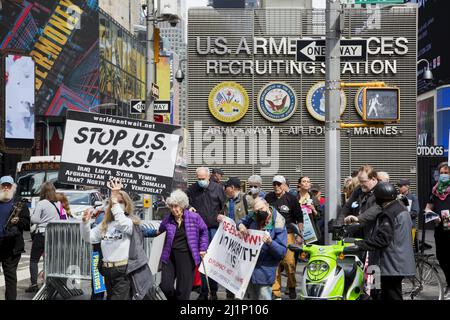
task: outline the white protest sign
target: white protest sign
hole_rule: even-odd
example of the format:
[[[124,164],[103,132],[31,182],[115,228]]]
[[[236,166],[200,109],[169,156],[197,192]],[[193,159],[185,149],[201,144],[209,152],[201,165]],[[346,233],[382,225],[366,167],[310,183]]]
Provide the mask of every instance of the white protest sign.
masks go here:
[[[138,193],[157,194],[168,194],[171,190],[181,131],[180,127],[170,125],[139,120],[92,113],[68,111],[59,174],[60,182],[101,187],[106,187],[106,182],[112,178],[121,178],[124,185],[124,190]]]
[[[303,239],[306,244],[312,243],[318,240],[315,230],[309,215],[312,211],[308,206],[302,205],[301,208],[302,208],[303,216],[303,230],[302,235]]]
[[[207,253],[203,259],[205,265],[198,268],[201,273],[205,274],[204,268],[206,268],[206,275],[216,281],[234,294],[237,299],[243,299],[261,250],[263,243],[262,239],[266,231],[249,230],[249,235],[244,239],[236,228],[235,222],[226,216],[221,223],[213,239],[208,248]]]
[[[151,248],[149,256],[149,260],[148,264],[153,275],[154,275],[158,272],[159,264],[164,245],[166,236],[166,232],[163,232],[163,233],[152,239]]]

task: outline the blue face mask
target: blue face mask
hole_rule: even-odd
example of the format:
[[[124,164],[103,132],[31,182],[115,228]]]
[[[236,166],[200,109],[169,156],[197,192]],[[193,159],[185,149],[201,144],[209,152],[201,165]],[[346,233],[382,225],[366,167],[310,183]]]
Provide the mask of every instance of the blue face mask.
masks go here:
[[[448,174],[440,174],[439,179],[439,181],[444,183],[449,181],[450,179],[450,175]]]
[[[208,186],[209,182],[206,180],[198,180],[197,182],[199,186],[199,187],[204,188],[206,188]]]

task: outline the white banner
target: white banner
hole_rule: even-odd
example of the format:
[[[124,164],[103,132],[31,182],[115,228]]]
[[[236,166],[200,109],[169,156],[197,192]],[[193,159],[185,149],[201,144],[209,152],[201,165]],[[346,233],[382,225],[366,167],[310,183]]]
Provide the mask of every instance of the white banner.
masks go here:
[[[318,240],[314,227],[309,215],[312,214],[312,210],[307,206],[303,205],[300,207],[302,208],[303,216],[303,227],[302,236],[305,243],[308,244],[312,243]]]
[[[149,260],[148,264],[153,275],[156,275],[158,272],[160,260],[164,245],[166,236],[166,232],[163,232],[163,233],[152,239],[152,242],[149,256]]]
[[[206,269],[206,275],[214,280],[234,294],[237,299],[243,299],[261,250],[263,243],[262,239],[266,231],[249,230],[249,236],[243,238],[239,233],[233,220],[226,217],[221,223],[211,243],[203,260],[204,264],[199,267],[199,271],[204,274]]]

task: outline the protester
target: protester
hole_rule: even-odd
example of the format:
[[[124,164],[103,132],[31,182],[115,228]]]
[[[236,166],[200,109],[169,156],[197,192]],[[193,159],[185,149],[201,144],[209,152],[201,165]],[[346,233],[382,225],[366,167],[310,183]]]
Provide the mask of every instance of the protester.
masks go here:
[[[434,237],[435,235],[436,255],[440,266],[444,273],[446,281],[445,298],[446,300],[450,299],[450,256],[449,252],[450,244],[450,175],[450,168],[448,162],[443,162],[438,167],[439,179],[435,186],[433,187],[432,192],[425,209],[425,213],[432,211],[438,214],[439,218],[435,220],[435,230]]]
[[[376,226],[371,236],[364,240],[355,241],[355,246],[345,249],[344,253],[351,253],[355,250],[370,251],[378,251],[380,257],[379,264],[381,272],[381,300],[402,300],[402,279],[406,277],[415,275],[415,264],[411,232],[412,224],[408,210],[401,201],[397,200],[397,191],[393,184],[385,182],[379,182],[374,189],[374,194],[377,204],[382,208],[382,212],[376,217]]]
[[[267,194],[265,200],[272,206],[286,219],[286,225],[293,223],[298,224],[298,228],[302,231],[303,225],[303,215],[299,203],[296,198],[285,190],[283,186],[286,182],[285,177],[278,175],[273,177],[273,187],[274,191]],[[296,282],[295,274],[296,270],[296,262],[294,256],[294,252],[288,250],[284,258],[281,262],[277,270],[276,279],[272,288],[273,297],[276,299],[281,299],[281,267],[286,271],[288,279],[287,283],[287,287],[289,291],[289,296],[292,300],[296,298],[296,290],[295,292]],[[287,239],[287,245],[296,243],[301,243],[301,237],[295,238],[293,231],[288,230]]]
[[[211,181],[213,181],[219,184],[222,184],[222,178],[224,174],[223,170],[222,170],[218,168],[213,168],[211,174]]]
[[[31,284],[29,288],[25,290],[28,293],[35,293],[39,290],[37,282],[38,274],[38,264],[41,257],[44,253],[45,243],[45,232],[47,224],[51,222],[60,220],[60,214],[58,208],[60,204],[57,200],[55,188],[52,182],[46,182],[41,186],[40,193],[40,200],[37,204],[33,213],[31,216],[31,223],[37,225],[34,234],[32,237],[32,245],[30,257],[30,276]]]
[[[354,177],[348,176],[344,181],[343,187],[344,201],[343,203],[345,203],[350,197],[353,191],[354,190],[359,186],[359,182],[356,176]]]
[[[59,203],[59,208],[60,219],[63,220],[67,220],[72,217],[69,202],[67,198],[64,193],[60,192],[56,192],[57,200]]]
[[[133,202],[126,192],[121,191],[123,185],[119,179],[115,179],[108,182],[108,187],[111,191],[111,197],[103,219],[101,224],[90,230],[90,220],[94,210],[88,208],[83,214],[81,229],[83,239],[87,242],[101,244],[102,259],[100,263],[102,273],[104,277],[108,300],[126,300],[131,299],[140,300],[144,298],[152,284],[152,276],[148,264],[148,259],[144,251],[143,244],[143,239],[144,235],[141,229],[141,221],[134,213]]]
[[[226,198],[225,193],[222,186],[210,180],[210,173],[208,167],[200,167],[196,169],[197,182],[191,185],[186,192],[189,198],[190,210],[199,213],[208,228],[209,242],[211,242],[217,230],[219,223],[217,219],[218,214],[223,211]],[[200,300],[208,300],[208,288],[206,278],[202,273],[202,291],[198,298]],[[218,285],[214,280],[209,279],[211,299],[217,300],[217,293]]]
[[[248,235],[248,229],[267,231],[270,234],[263,236],[263,244],[251,278],[247,290],[250,300],[272,300],[272,284],[274,283],[278,266],[280,262],[286,254],[287,249],[287,234],[285,224],[285,219],[278,213],[274,207],[270,207],[266,200],[261,199],[257,199],[253,206],[253,212],[246,216],[238,222],[237,226],[243,237]]]
[[[247,181],[249,193],[255,200],[257,197],[264,198],[266,194],[261,188],[262,186],[262,180],[261,176],[257,175],[253,175],[249,177]]]
[[[22,202],[20,198],[15,196],[17,186],[11,176],[2,176],[0,180],[0,259],[5,280],[5,300],[16,300],[17,296],[17,268],[23,252],[25,252],[24,246],[23,231],[30,231],[30,216],[28,207],[26,203]]]
[[[401,179],[397,184],[400,192],[400,196],[406,198],[407,202],[407,208],[410,213],[411,218],[413,226],[412,233],[413,237],[413,241],[417,249],[418,248],[417,244],[416,229],[417,225],[416,221],[420,210],[419,201],[416,195],[410,192],[410,183],[409,179]]]
[[[162,272],[161,289],[169,300],[189,300],[191,290],[194,279],[195,267],[199,265],[208,247],[208,229],[200,215],[187,209],[188,205],[188,198],[186,194],[180,190],[175,190],[166,201],[172,214],[166,217],[162,222],[159,229],[159,233],[167,232],[161,257],[162,267]],[[173,287],[176,280],[176,288]]]
[[[376,203],[373,191],[378,182],[377,173],[373,167],[369,165],[362,165],[359,169],[357,177],[360,185],[353,191],[350,197],[344,205],[341,211],[340,220],[344,219],[345,224],[358,223],[361,230],[360,233],[354,235],[361,238],[368,238],[370,235],[375,223],[377,215],[382,212],[380,206]]]
[[[249,213],[249,208],[251,209],[253,206],[254,198],[241,192],[241,182],[239,178],[235,177],[230,177],[228,181],[225,184],[225,193],[227,197],[223,213],[218,215],[218,222],[220,223],[225,215],[237,223],[239,221]],[[226,290],[226,295],[227,299],[234,299],[234,295],[230,291]]]
[[[317,212],[316,224],[319,231],[318,239],[317,244],[324,244],[325,239],[324,234],[325,236],[325,200],[322,196],[321,189],[320,185],[314,184],[312,184],[310,189],[311,197],[312,195],[313,205]]]
[[[308,214],[318,239],[321,238],[320,229],[319,231],[318,224],[319,212],[316,206],[312,195],[310,191],[311,186],[311,182],[309,177],[305,176],[299,178],[297,186],[297,198],[299,202],[301,209]]]

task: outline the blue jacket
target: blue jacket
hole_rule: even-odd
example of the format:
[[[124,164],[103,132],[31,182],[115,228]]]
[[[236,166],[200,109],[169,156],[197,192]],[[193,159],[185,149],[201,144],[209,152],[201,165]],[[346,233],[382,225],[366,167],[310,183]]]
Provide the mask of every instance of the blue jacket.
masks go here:
[[[273,242],[270,245],[264,244],[263,245],[250,281],[254,284],[263,285],[272,285],[275,281],[277,267],[286,254],[287,246],[287,233],[285,225],[285,221],[281,214],[279,216],[276,210],[272,207],[272,222],[265,228],[269,232]],[[249,229],[258,230],[253,211],[239,221],[237,225],[241,224],[241,223]]]

